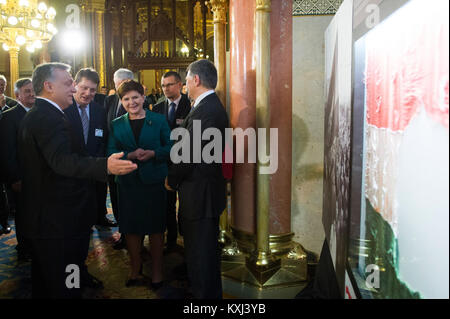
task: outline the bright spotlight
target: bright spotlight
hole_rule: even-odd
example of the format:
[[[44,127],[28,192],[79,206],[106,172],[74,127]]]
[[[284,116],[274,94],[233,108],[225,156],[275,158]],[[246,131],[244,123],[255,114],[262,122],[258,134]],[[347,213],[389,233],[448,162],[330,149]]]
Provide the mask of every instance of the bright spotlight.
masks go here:
[[[64,49],[70,52],[77,52],[83,49],[85,42],[85,38],[83,33],[79,30],[69,30],[64,32],[61,36],[61,43]]]

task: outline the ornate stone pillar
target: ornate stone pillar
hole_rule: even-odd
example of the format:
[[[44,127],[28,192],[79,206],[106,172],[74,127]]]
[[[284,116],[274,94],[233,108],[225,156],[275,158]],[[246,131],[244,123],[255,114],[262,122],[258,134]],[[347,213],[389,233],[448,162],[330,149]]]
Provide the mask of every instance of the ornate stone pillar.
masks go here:
[[[214,61],[218,74],[218,81],[216,89],[216,92],[225,109],[227,104],[226,97],[227,92],[226,83],[226,15],[228,7],[228,0],[210,0],[208,3],[209,9],[213,12],[214,30]],[[221,235],[219,239],[222,243],[226,244],[226,234],[229,230],[228,219],[228,209],[226,208],[224,213],[221,216],[220,221]]]
[[[266,130],[266,150],[270,150],[270,63],[271,59],[270,50],[270,24],[271,0],[256,0],[256,7],[255,26],[256,38],[256,124],[258,128],[258,152],[261,145],[259,142],[259,129],[262,128]],[[256,222],[257,226],[256,237],[256,249],[249,257],[246,262],[248,268],[260,283],[264,284],[271,276],[277,272],[281,265],[280,259],[275,258],[271,253],[269,243],[269,229],[270,183],[270,175],[261,172],[269,163],[262,163],[259,155],[257,161],[256,184],[256,207],[257,211]]]
[[[15,82],[19,79],[19,64],[18,57],[20,48],[17,46],[10,46],[9,50],[10,66],[10,83],[9,87],[10,93],[9,93],[12,98],[15,98],[14,87]]]
[[[244,282],[262,289],[276,286],[281,289],[305,284],[307,267],[306,254],[301,245],[293,242],[290,221],[292,141],[292,0],[253,0],[230,0],[230,49],[231,53],[230,70],[230,116],[232,128],[246,128],[266,129],[266,152],[270,151],[270,127],[278,130],[278,147],[272,151],[277,152],[278,162],[277,170],[271,174],[261,174],[261,169],[270,166],[257,157],[257,165],[248,162],[234,165],[232,188],[232,240],[236,240],[238,249],[225,247],[222,261],[222,273],[224,277]],[[247,155],[249,147],[246,143],[245,150]],[[260,151],[262,145],[257,144]]]
[[[92,40],[92,47],[94,58],[94,67],[98,73],[100,78],[100,82],[99,86],[103,86],[107,84],[106,75],[105,47],[105,35],[104,28],[105,22],[104,18],[105,12],[105,0],[89,0],[86,4],[86,12],[92,15],[92,24],[94,37]]]
[[[218,81],[217,85],[216,92],[224,106],[227,106],[226,95],[226,25],[226,15],[228,7],[228,0],[209,0],[209,7],[213,13],[214,29],[214,60],[218,73]]]

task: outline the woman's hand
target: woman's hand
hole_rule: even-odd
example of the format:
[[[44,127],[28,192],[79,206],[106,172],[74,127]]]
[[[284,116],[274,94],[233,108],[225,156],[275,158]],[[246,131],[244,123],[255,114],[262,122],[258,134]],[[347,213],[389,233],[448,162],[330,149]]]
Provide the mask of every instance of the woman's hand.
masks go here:
[[[138,155],[137,159],[142,162],[143,162],[147,161],[155,156],[155,152],[152,150],[144,150]]]
[[[139,157],[142,156],[143,152],[146,152],[143,149],[139,148],[137,149],[133,152],[128,153],[127,158],[127,159],[132,160],[140,160]]]

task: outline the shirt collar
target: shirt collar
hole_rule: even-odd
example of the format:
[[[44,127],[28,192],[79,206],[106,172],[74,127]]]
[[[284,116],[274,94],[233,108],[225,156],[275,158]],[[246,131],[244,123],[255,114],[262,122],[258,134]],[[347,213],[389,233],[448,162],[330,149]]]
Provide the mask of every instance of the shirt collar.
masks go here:
[[[206,97],[216,92],[213,90],[209,90],[205,92],[204,93],[197,97],[197,99],[196,99],[194,104],[193,107],[194,108]]]
[[[178,107],[180,101],[182,97],[180,93],[180,96],[175,100],[173,100],[173,101],[167,98],[169,106],[170,106],[171,103],[175,103],[175,108],[177,108],[177,105]]]
[[[23,107],[26,112],[27,112],[32,108],[29,108],[25,106],[19,101],[17,101],[19,105]]]
[[[44,100],[50,103],[51,104],[61,112],[64,114],[64,113],[60,106],[54,102],[46,98],[38,96],[37,98],[43,99]]]
[[[78,109],[81,109],[80,104],[79,104],[75,101],[76,104]],[[88,103],[85,107],[86,110],[89,110],[90,103],[89,105]]]

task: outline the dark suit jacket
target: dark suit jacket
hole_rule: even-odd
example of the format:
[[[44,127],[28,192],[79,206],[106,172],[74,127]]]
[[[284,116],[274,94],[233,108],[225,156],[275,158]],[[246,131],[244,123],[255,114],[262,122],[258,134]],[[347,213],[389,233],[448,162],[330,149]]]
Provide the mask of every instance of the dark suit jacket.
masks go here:
[[[155,95],[151,94],[149,95],[147,95],[146,98],[150,104],[151,104],[155,105],[157,100]]]
[[[190,101],[186,95],[182,94],[181,96],[182,96],[178,105],[177,110],[176,108],[175,119],[176,119],[174,123],[169,123],[168,115],[169,109],[169,103],[167,99],[164,101],[153,106],[153,107],[152,111],[158,113],[162,114],[165,116],[171,130],[181,125],[181,123],[177,125],[176,120],[184,119],[182,120],[184,120],[189,113],[191,109]]]
[[[108,96],[105,99],[104,105],[107,113],[107,118],[108,132],[111,128],[111,124],[114,119],[117,118],[117,109],[119,101],[119,96],[116,94]],[[144,110],[149,108],[149,103],[146,99],[143,106]]]
[[[2,138],[2,142],[0,145],[0,164],[4,172],[3,176],[6,183],[11,184],[20,180],[21,180],[21,173],[19,167],[17,156],[17,136],[20,124],[27,112],[20,104],[2,113],[4,114],[0,122],[0,135]]]
[[[100,105],[93,101],[89,104],[89,131],[87,144],[84,144],[84,140],[83,129],[80,115],[76,104],[74,100],[74,104],[64,110],[64,112],[71,123],[73,128],[76,132],[77,137],[80,144],[85,146],[85,150],[90,156],[97,157],[104,157],[106,153],[107,135],[107,127],[106,110]]]
[[[94,97],[94,100],[95,102],[103,107],[105,99],[106,99],[106,95],[105,94],[97,93],[96,93]]]
[[[225,128],[229,127],[228,116],[222,104],[215,93],[204,98],[195,109],[190,112],[181,126],[189,131],[190,135],[190,163],[182,163],[174,164],[170,167],[168,177],[168,184],[174,189],[178,189],[180,196],[179,209],[181,217],[186,220],[194,220],[204,218],[214,218],[220,216],[226,205],[226,182],[223,176],[221,163],[205,163],[202,158],[201,163],[193,163],[193,120],[201,120],[201,132],[208,128],[216,128],[220,130],[222,138],[222,150],[220,159],[224,150]],[[211,141],[207,140],[201,140],[201,150]]]
[[[18,104],[18,102],[14,99],[11,98],[7,96],[5,96],[6,105],[8,108],[12,108]]]
[[[27,114],[22,121],[19,129],[18,148],[19,161],[23,171],[22,184],[22,191],[24,198],[24,218],[23,233],[25,237],[32,238],[56,239],[69,238],[84,238],[89,235],[91,225],[95,223],[96,215],[91,213],[88,208],[90,203],[87,183],[92,179],[105,182],[107,178],[107,158],[89,158],[82,145],[78,142],[78,138],[65,114],[45,100],[37,98],[34,106]]]
[[[113,121],[108,143],[108,155],[120,152],[124,152],[124,159],[129,153],[134,151],[138,148],[155,151],[155,157],[145,162],[135,161],[138,165],[138,169],[128,174],[121,176],[116,176],[116,184],[133,185],[137,177],[145,184],[162,183],[167,175],[167,162],[172,144],[170,137],[170,130],[163,116],[147,110],[145,120],[140,135],[138,143],[137,144],[129,122],[128,113],[122,116]]]

